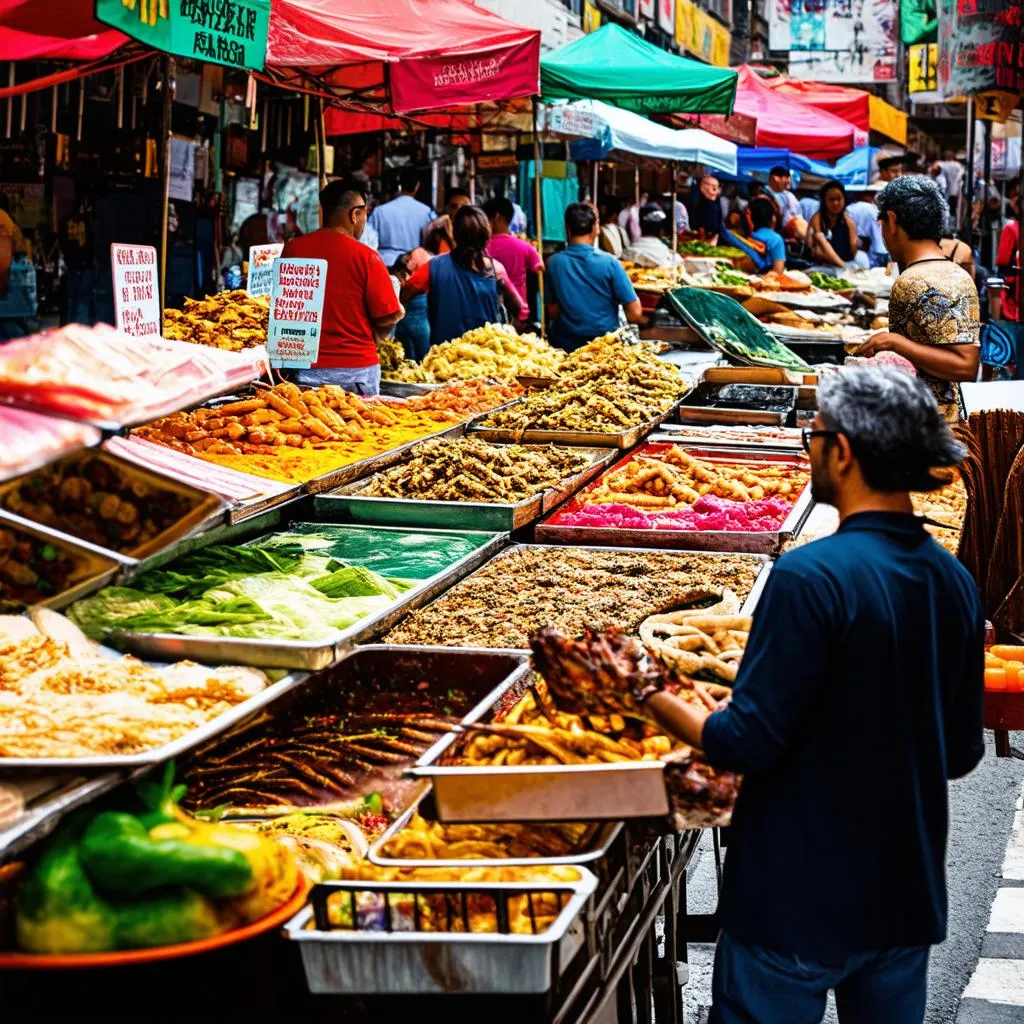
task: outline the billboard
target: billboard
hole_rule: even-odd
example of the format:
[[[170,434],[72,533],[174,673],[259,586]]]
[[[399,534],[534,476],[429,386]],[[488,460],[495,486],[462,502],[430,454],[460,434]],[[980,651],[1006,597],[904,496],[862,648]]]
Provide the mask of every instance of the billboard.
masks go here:
[[[789,74],[795,78],[836,83],[885,82],[897,80],[898,56],[898,0],[769,0],[769,40],[771,50],[789,51]]]
[[[1020,30],[1022,7],[1020,0],[939,0],[939,89],[945,99],[997,91],[1006,95],[1006,103],[1010,111],[1024,88],[1024,49],[1020,45]]]

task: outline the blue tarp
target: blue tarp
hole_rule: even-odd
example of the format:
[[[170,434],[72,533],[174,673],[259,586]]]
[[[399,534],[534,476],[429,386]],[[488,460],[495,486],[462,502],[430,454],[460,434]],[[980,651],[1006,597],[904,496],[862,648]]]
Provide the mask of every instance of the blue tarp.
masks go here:
[[[835,178],[848,187],[867,184],[874,150],[869,145],[855,149],[832,165],[811,159],[785,149],[750,148],[740,147],[737,154],[737,173],[734,179],[745,180],[756,174],[767,175],[772,167],[781,165],[787,167],[796,174],[805,174],[827,179]]]

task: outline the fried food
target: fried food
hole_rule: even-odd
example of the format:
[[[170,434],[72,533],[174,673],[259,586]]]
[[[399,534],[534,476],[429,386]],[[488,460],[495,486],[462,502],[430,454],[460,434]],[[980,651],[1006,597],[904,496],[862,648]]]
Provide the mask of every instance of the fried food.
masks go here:
[[[0,528],[0,608],[20,611],[24,606],[38,603],[61,593],[85,574],[85,565],[66,548],[30,534],[21,532],[13,528]]]
[[[555,485],[565,478],[586,470],[591,460],[571,449],[555,447],[497,446],[469,437],[450,440],[440,439],[417,446],[406,461],[377,475],[360,491],[360,495],[424,500],[516,503]]]
[[[259,692],[268,684],[264,674],[255,670],[237,667],[208,668],[187,661],[164,667],[151,667],[130,656],[107,658],[81,634],[78,642],[71,642],[66,631],[75,627],[61,617],[60,634],[44,619],[37,621],[49,631],[25,635],[24,629],[0,631],[0,756],[73,758],[109,754],[133,754],[164,745],[209,721]]]
[[[188,342],[234,351],[266,344],[269,314],[269,296],[251,296],[244,290],[237,289],[206,296],[201,300],[185,298],[183,310],[168,308],[163,313],[163,338]]]
[[[953,554],[957,555],[967,513],[967,491],[963,481],[959,474],[954,472],[954,480],[939,490],[931,492],[915,492],[911,496],[915,511],[942,526],[926,523],[926,528],[939,543]]]
[[[574,636],[587,627],[618,626],[633,634],[649,615],[675,607],[679,595],[698,589],[721,590],[727,588],[743,598],[749,593],[762,562],[744,555],[714,556],[673,552],[636,552],[565,547],[529,547],[510,550],[494,559],[425,608],[414,612],[385,638],[387,643],[526,649],[533,634],[548,625]]]

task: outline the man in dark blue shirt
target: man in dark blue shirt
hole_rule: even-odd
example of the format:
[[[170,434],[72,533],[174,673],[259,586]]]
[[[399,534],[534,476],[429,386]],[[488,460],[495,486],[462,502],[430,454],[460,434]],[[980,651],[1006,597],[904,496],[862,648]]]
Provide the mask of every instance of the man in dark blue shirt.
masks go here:
[[[924,1017],[928,950],[946,937],[947,781],[970,772],[983,755],[982,714],[984,620],[975,584],[965,569],[936,542],[913,513],[909,492],[939,487],[930,470],[957,464],[963,456],[924,384],[897,369],[852,368],[822,382],[815,429],[805,432],[815,498],[839,509],[839,532],[786,554],[773,569],[759,606],[730,704],[710,715],[663,692],[650,697],[651,708],[669,728],[703,750],[712,766],[745,774],[731,832],[720,911],[722,929],[716,954],[711,1021],[723,1024],[819,1024],[830,988],[834,989],[841,1024],[918,1024]]]
[[[547,273],[549,313],[552,319],[549,334],[552,345],[571,352],[596,338],[619,329],[619,306],[623,307],[627,320],[638,323],[644,317],[641,304],[623,266],[614,256],[597,250],[594,246],[598,231],[597,213],[590,204],[574,203],[567,207],[565,217],[568,246],[548,261]]]

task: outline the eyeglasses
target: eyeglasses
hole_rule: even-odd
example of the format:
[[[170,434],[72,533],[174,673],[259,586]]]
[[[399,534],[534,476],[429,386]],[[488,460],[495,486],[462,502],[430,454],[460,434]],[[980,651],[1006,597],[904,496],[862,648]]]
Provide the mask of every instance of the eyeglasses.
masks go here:
[[[817,436],[824,437],[824,436],[837,435],[842,432],[837,430],[825,429],[810,429],[806,428],[801,431],[801,439],[804,450],[809,453],[810,451],[810,443],[812,438]]]

